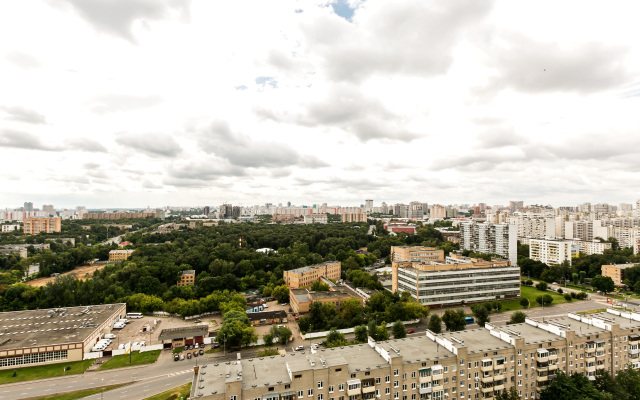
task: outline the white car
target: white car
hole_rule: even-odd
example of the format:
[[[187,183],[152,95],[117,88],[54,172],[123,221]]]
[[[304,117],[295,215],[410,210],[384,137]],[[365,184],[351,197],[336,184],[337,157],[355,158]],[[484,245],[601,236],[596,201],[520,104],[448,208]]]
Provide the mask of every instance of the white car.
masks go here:
[[[264,303],[263,308],[269,308],[267,304],[265,304]]]
[[[194,349],[198,349],[199,348],[199,344],[197,343],[194,345]]]
[[[295,349],[295,351],[300,351],[304,350],[304,346],[297,346]]]
[[[131,345],[133,346],[137,346],[140,344],[137,342],[135,342]]]
[[[104,338],[109,339],[115,339],[117,336],[113,334],[106,334],[104,337]]]
[[[140,346],[146,346],[146,341],[142,341],[141,343],[140,341]]]
[[[125,344],[120,344],[118,348],[122,350],[123,349],[125,349]]]

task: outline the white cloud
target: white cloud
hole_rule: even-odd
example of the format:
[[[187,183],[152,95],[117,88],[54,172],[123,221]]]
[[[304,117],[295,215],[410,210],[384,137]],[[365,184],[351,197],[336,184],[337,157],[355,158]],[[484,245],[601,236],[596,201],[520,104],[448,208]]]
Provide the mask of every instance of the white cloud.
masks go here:
[[[286,201],[360,204],[366,196],[377,201],[480,202],[499,204],[516,197],[532,203],[574,204],[579,201],[633,202],[640,191],[640,165],[634,152],[640,142],[639,92],[640,28],[635,20],[640,5],[632,1],[615,1],[610,7],[620,12],[603,14],[600,3],[572,0],[560,3],[548,0],[516,2],[501,0],[485,2],[414,0],[227,2],[160,0],[51,0],[36,2],[6,2],[0,5],[0,37],[12,39],[0,48],[0,157],[6,165],[25,165],[18,179],[11,173],[0,175],[0,184],[13,190],[0,196],[0,206],[12,206],[30,199],[67,206],[136,206],[178,204],[215,204],[225,201],[247,204]]]

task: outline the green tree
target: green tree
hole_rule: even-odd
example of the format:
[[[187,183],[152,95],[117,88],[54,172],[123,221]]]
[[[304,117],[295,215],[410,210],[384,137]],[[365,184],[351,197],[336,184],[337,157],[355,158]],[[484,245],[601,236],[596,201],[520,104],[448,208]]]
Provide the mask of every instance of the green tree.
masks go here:
[[[392,332],[395,340],[396,339],[400,339],[406,337],[406,332],[405,327],[402,321],[399,320],[394,323],[392,327]]]
[[[276,298],[279,303],[285,303],[289,302],[289,288],[285,285],[280,285],[282,286],[278,286],[273,289],[271,295],[275,298]]]
[[[327,343],[327,347],[334,347],[343,346],[348,343],[345,339],[344,335],[338,331],[334,328],[332,328],[327,335],[326,341]]]
[[[579,274],[577,273],[572,273],[572,280],[575,285],[577,285],[579,282]]]
[[[539,283],[535,285],[536,289],[542,291],[546,291],[548,287],[548,284],[545,282],[539,282]]]
[[[429,319],[428,325],[428,329],[433,332],[437,334],[441,333],[442,331],[442,321],[439,315],[435,314],[432,314]]]
[[[579,281],[581,284],[585,284],[586,274],[587,276],[586,271],[580,271],[579,274]]]
[[[447,331],[460,331],[465,329],[466,324],[464,311],[461,309],[451,310],[453,309],[449,309],[444,312],[442,319],[445,325]]]
[[[473,314],[476,319],[477,324],[482,327],[484,327],[487,322],[490,322],[489,311],[485,306],[481,304],[477,304],[477,305],[470,306]]]
[[[330,285],[319,280],[317,280],[313,282],[310,287],[310,291],[329,291],[330,289]]]
[[[528,299],[524,297],[522,298],[521,298],[519,303],[525,308],[528,308],[530,305],[530,303]]]
[[[572,297],[570,293],[565,293],[563,296],[563,297],[567,302],[571,302],[573,298]]]
[[[289,341],[292,335],[291,331],[288,327],[284,326],[279,327],[274,324],[270,329],[269,333],[273,339],[277,340],[280,345],[286,345]]]
[[[606,293],[614,291],[614,283],[611,277],[605,277],[598,275],[591,279],[591,285],[599,291]]]
[[[623,389],[623,391],[629,395],[628,399],[633,400],[640,400],[640,371],[631,367],[631,364],[625,369],[619,371],[615,381],[618,386]],[[615,396],[616,400],[620,398],[624,400],[624,397],[616,397]],[[613,394],[616,395],[619,393],[614,391]]]
[[[509,390],[504,390],[499,394],[494,397],[495,400],[520,400],[520,396],[518,396],[518,393],[515,387],[510,387]]]
[[[545,306],[549,306],[551,305],[553,301],[553,297],[551,295],[547,294],[544,295],[536,297],[535,301],[539,304]]]
[[[384,322],[379,326],[377,328],[377,340],[382,341],[387,340],[389,339],[389,335],[386,327],[386,323]]]
[[[510,324],[524,323],[527,317],[526,313],[519,311],[517,311],[511,315],[509,323]]]
[[[360,325],[356,327],[355,328],[354,332],[356,341],[362,343],[366,343],[368,340],[368,330],[366,325]]]
[[[371,319],[368,324],[367,327],[368,336],[373,337],[371,338],[377,341],[378,339],[378,333],[376,324],[374,320],[372,319]]]

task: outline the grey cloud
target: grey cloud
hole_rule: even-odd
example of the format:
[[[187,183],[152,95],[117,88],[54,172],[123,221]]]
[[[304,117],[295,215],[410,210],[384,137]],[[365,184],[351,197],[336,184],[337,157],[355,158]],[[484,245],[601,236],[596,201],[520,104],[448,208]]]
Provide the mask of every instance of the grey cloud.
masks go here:
[[[47,144],[42,142],[38,136],[28,132],[9,130],[3,130],[0,134],[0,147],[5,147],[18,148],[32,150],[54,151],[56,148]]]
[[[95,113],[102,114],[125,111],[129,111],[151,107],[160,104],[165,100],[159,95],[145,95],[139,96],[135,95],[115,94],[104,94],[92,97],[86,101],[86,105]]]
[[[445,73],[453,62],[453,52],[458,41],[478,23],[483,21],[492,7],[492,2],[471,2],[459,0],[440,2],[422,2],[400,1],[386,2],[380,7],[367,7],[359,8],[354,19],[354,23],[350,23],[334,15],[320,18],[302,26],[306,47],[310,53],[320,56],[327,72],[333,79],[347,81],[359,81],[373,74],[399,73],[420,76],[432,76]]]
[[[217,188],[222,184],[220,180],[229,177],[242,177],[246,175],[246,171],[242,168],[225,163],[218,159],[210,158],[209,159],[175,163],[167,169],[167,175],[163,180],[162,184],[179,187],[191,187],[198,188],[210,186],[214,183]]]
[[[296,165],[309,168],[323,167],[329,165],[314,157],[299,155],[295,150],[285,144],[266,141],[255,141],[251,138],[239,133],[233,132],[226,121],[216,120],[200,132],[198,142],[205,151],[212,153],[229,161],[232,165],[249,168],[272,167],[284,167]]]
[[[3,58],[10,63],[19,68],[23,70],[31,70],[40,68],[43,65],[41,61],[33,55],[19,51],[15,50],[6,53]]]
[[[497,148],[511,146],[521,146],[529,142],[528,138],[518,135],[513,127],[509,126],[501,126],[499,125],[492,128],[487,129],[481,132],[477,136],[477,140],[483,148]]]
[[[18,106],[0,106],[0,111],[3,111],[6,119],[16,121],[34,124],[46,124],[46,117],[43,115],[33,110]]]
[[[598,43],[588,43],[574,44],[570,47],[566,48],[554,42],[539,42],[518,33],[500,33],[490,43],[490,48],[487,53],[489,65],[494,68],[496,73],[483,90],[493,92],[506,88],[510,88],[520,91],[533,93],[544,92],[569,92],[588,93],[611,89],[629,82],[634,75],[625,67],[625,58],[630,49]]]
[[[162,189],[164,186],[162,184],[158,184],[150,181],[149,180],[145,180],[143,183],[142,187],[146,189]]]
[[[175,157],[183,150],[177,142],[172,136],[165,134],[158,133],[150,134],[133,134],[121,133],[115,139],[116,143],[142,152],[152,156],[158,156]]]
[[[107,148],[98,142],[88,139],[70,139],[65,142],[67,147],[72,150],[84,151],[91,152],[107,152]]]
[[[259,109],[255,111],[260,117],[277,121],[293,122],[309,127],[321,127],[332,126],[350,133],[364,142],[375,139],[386,141],[411,141],[424,135],[407,130],[403,118],[391,112],[378,99],[367,97],[355,86],[348,84],[339,84],[331,87],[322,99],[302,104],[303,113],[291,114],[287,112],[281,113],[268,109]]]
[[[135,39],[132,29],[135,21],[148,21],[166,19],[184,19],[188,17],[190,1],[186,0],[58,0],[58,2],[69,4],[78,14],[100,31],[123,38],[135,44]]]

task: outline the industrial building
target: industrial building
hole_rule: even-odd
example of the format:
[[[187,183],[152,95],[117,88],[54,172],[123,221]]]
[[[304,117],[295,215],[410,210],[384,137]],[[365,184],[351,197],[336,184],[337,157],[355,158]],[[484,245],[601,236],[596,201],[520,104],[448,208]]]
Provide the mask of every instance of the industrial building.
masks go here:
[[[483,328],[437,334],[427,331],[426,336],[376,342],[370,337],[368,343],[329,349],[311,350],[269,357],[242,359],[239,353],[236,361],[206,364],[195,368],[190,398],[206,400],[336,400],[395,399],[410,400],[425,399],[436,400],[491,399],[513,386],[522,400],[537,399],[539,392],[547,387],[559,371],[569,375],[580,373],[594,381],[597,371],[607,370],[613,375],[630,365],[639,369],[640,314],[628,314],[609,309],[604,313],[582,316],[574,314],[541,320],[528,319],[523,323],[498,327],[488,324]]]
[[[107,334],[111,332],[113,323],[126,316],[126,303],[113,304],[5,312],[0,313],[0,369],[16,368],[47,364],[77,361],[83,360],[85,353],[90,352],[94,345]]]

